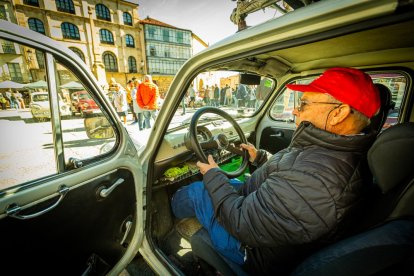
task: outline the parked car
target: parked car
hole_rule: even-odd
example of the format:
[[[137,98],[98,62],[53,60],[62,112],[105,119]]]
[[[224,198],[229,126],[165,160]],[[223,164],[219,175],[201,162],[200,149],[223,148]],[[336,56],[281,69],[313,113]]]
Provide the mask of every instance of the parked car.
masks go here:
[[[50,112],[50,108],[49,95],[47,92],[32,92],[30,95],[30,102],[29,106],[31,110],[31,113],[34,119],[38,121],[43,121],[51,118]],[[71,113],[69,105],[63,102],[63,101],[59,94],[59,109],[61,116],[65,117],[71,115]]]
[[[98,106],[91,96],[85,91],[78,91],[70,94],[71,102],[71,109],[73,116],[77,113],[81,115],[83,117],[85,117],[85,114],[90,114],[96,112],[100,112],[100,110]]]
[[[238,165],[235,154],[225,149],[206,149],[192,146],[211,141],[220,134],[237,146],[245,136],[249,143],[273,153],[288,146],[295,129],[295,123],[285,119],[285,96],[287,83],[302,83],[305,79],[314,78],[330,67],[338,66],[359,68],[370,74],[382,75],[387,81],[397,75],[399,82],[407,84],[401,94],[397,125],[414,121],[414,72],[414,17],[412,1],[382,0],[327,0],[317,2],[261,24],[239,32],[211,46],[186,62],[175,76],[153,127],[146,131],[129,131],[124,126],[91,72],[77,55],[57,42],[40,34],[7,22],[0,20],[0,39],[12,42],[23,49],[29,48],[45,55],[47,78],[54,81],[60,67],[68,68],[83,86],[99,107],[102,115],[76,120],[62,120],[55,115],[58,102],[55,91],[51,91],[52,122],[48,128],[25,128],[24,122],[5,120],[2,125],[1,161],[0,172],[0,227],[2,235],[2,261],[17,274],[119,275],[125,268],[130,274],[189,275],[197,267],[190,244],[191,236],[201,227],[195,219],[180,220],[174,217],[170,205],[171,197],[178,188],[203,178],[194,164],[209,152],[220,165]],[[193,111],[182,115],[182,100],[191,83],[205,72],[212,74],[225,71],[247,74],[256,80],[253,85],[266,78],[269,90],[258,106],[240,114],[236,107],[225,107],[221,109],[235,121],[234,126],[225,119],[215,114],[195,120]],[[364,275],[377,273],[411,275],[412,271],[413,244],[406,241],[413,238],[412,229],[410,234],[375,240],[373,244],[390,239],[390,246],[370,248],[368,256],[349,253],[350,262],[337,262],[338,250],[330,254],[329,262],[325,264],[323,257],[312,261],[312,255],[298,257],[293,263],[298,264],[306,257],[311,257],[310,266],[331,269],[329,273],[315,275]],[[401,185],[392,190],[391,196],[403,191],[405,219],[409,222],[413,219],[413,185]],[[381,217],[383,211],[392,205],[386,193],[377,209],[370,210],[369,218]],[[390,137],[390,141],[407,148],[406,164],[412,164],[412,142],[403,144]],[[382,172],[392,180],[400,177],[399,167],[385,168]],[[383,225],[389,220],[402,220],[399,216],[392,217],[388,215],[376,225]],[[357,236],[357,245],[368,244],[363,236]],[[16,152],[24,152],[22,160],[15,162]],[[299,94],[294,92],[292,101],[295,105]],[[360,230],[355,222],[352,229],[356,234]],[[412,183],[412,175],[405,180]],[[235,126],[240,126],[240,132],[235,131]]]

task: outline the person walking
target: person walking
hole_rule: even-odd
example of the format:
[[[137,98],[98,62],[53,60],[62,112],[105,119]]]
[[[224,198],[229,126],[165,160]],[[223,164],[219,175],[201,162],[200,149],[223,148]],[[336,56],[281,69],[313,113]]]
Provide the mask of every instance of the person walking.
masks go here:
[[[156,110],[158,109],[158,99],[159,95],[158,86],[154,84],[150,75],[144,75],[144,81],[139,85],[137,95],[137,102],[140,108],[143,109],[144,119],[145,128],[151,128],[151,118],[154,118]]]
[[[226,84],[225,90],[225,94],[224,105],[226,106],[230,106],[232,102],[232,90],[228,84]]]
[[[124,124],[125,126],[127,122],[128,106],[125,89],[118,83],[114,84],[115,88],[114,104],[117,112]]]
[[[134,124],[138,122],[136,113],[134,112],[134,108],[133,103],[135,98],[133,97],[131,92],[134,87],[134,81],[132,80],[128,80],[126,88],[126,93],[127,101],[129,108],[130,112],[131,111],[133,119],[133,122],[130,124]],[[135,79],[134,77],[133,79]]]
[[[137,119],[139,130],[143,130],[144,126],[143,117],[144,116],[143,114],[144,110],[138,105],[137,97],[139,86],[141,82],[137,79],[136,78],[133,82],[133,86],[131,90],[131,96],[133,100],[133,111]]]
[[[211,89],[207,84],[206,87],[203,100],[204,100],[205,106],[209,106],[210,104],[210,99]]]
[[[214,86],[214,105],[215,107],[219,107],[220,105],[220,89],[217,85],[216,83]]]
[[[189,103],[189,107],[193,108],[194,110],[195,106],[195,99],[196,95],[195,90],[192,83],[191,82],[190,86],[187,91],[188,94],[190,99]]]

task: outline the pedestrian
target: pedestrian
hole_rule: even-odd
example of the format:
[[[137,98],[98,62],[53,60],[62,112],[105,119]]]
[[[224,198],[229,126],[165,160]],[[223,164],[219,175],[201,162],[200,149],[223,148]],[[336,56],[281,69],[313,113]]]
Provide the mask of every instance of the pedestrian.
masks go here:
[[[206,106],[209,106],[210,104],[210,99],[211,89],[207,84],[206,87],[203,100]]]
[[[220,89],[217,85],[216,83],[214,86],[214,105],[215,107],[219,107],[220,105]]]
[[[238,100],[238,107],[245,107],[245,104],[248,93],[247,92],[246,86],[243,84],[239,84],[238,89],[236,93],[236,97]]]
[[[0,105],[1,103],[2,110],[6,110],[6,105],[7,101],[6,99],[0,91]]]
[[[125,126],[127,122],[128,107],[125,89],[118,83],[114,84],[115,89],[114,104],[117,112],[124,124]]]
[[[12,94],[11,91],[12,90],[9,90],[5,92],[4,95],[6,99],[9,103],[9,105],[10,109],[14,108],[14,104],[11,99]]]
[[[151,128],[151,118],[155,119],[156,114],[155,113],[158,108],[158,99],[159,95],[158,86],[154,84],[150,75],[145,75],[143,82],[139,86],[137,94],[137,100],[139,107],[143,109],[144,119],[145,128]]]
[[[254,86],[250,86],[248,98],[249,103],[249,107],[251,108],[255,108],[256,100],[256,88]]]
[[[225,94],[224,105],[226,106],[230,106],[232,102],[232,90],[228,84],[226,84],[225,90]]]
[[[190,101],[189,102],[189,107],[194,108],[195,108],[195,100],[196,95],[195,90],[192,83],[191,83],[189,88],[188,88],[187,92],[189,96]]]
[[[18,95],[17,95],[16,91],[13,91],[11,94],[11,99],[12,105],[16,108],[14,109],[18,109],[20,108],[20,104],[18,99]]]
[[[231,263],[244,267],[250,275],[285,275],[297,259],[313,246],[330,241],[352,222],[350,218],[363,198],[364,185],[363,172],[366,165],[366,154],[376,137],[376,131],[366,128],[370,123],[370,118],[376,114],[380,107],[379,93],[370,76],[359,70],[351,68],[330,68],[308,85],[292,84],[286,86],[291,89],[304,92],[297,107],[293,111],[297,126],[290,145],[272,156],[263,150],[256,150],[252,144],[242,144],[242,148],[248,151],[249,159],[257,168],[245,183],[228,179],[218,167],[210,154],[207,163],[196,162],[204,180],[180,188],[174,195],[172,201],[172,210],[177,218],[196,216],[206,230],[200,233],[211,240],[213,247]]]
[[[133,87],[131,91],[131,95],[133,99],[133,112],[134,112],[136,116],[139,129],[139,130],[143,130],[144,126],[143,123],[143,114],[144,110],[138,105],[138,101],[137,98],[139,86],[141,82],[137,79],[135,79],[133,83]]]
[[[133,119],[133,121],[131,124],[131,125],[134,124],[138,122],[136,115],[136,114],[133,107],[134,98],[131,93],[132,90],[134,86],[134,84],[133,80],[128,80],[126,88],[126,93],[128,106],[130,111],[131,111]]]

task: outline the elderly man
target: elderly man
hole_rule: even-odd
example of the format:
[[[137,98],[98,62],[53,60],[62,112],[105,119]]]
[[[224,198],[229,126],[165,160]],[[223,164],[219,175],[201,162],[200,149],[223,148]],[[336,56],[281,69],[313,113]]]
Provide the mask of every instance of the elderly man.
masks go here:
[[[209,164],[197,163],[203,176],[203,182],[196,182],[177,191],[172,200],[173,211],[178,218],[196,216],[208,233],[212,245],[230,265],[243,265],[244,269],[253,274],[286,274],[306,250],[317,242],[323,242],[333,238],[344,226],[345,218],[354,209],[361,198],[364,185],[362,178],[365,155],[375,138],[375,133],[363,133],[372,116],[378,112],[380,105],[379,93],[368,75],[359,70],[350,68],[332,68],[308,85],[286,85],[291,89],[304,92],[298,105],[293,112],[296,117],[297,127],[289,147],[271,156],[262,150],[257,150],[251,145],[242,144],[242,148],[248,150],[251,160],[258,168],[245,183],[237,183],[233,180],[229,180],[221,171],[210,155],[208,158]]]

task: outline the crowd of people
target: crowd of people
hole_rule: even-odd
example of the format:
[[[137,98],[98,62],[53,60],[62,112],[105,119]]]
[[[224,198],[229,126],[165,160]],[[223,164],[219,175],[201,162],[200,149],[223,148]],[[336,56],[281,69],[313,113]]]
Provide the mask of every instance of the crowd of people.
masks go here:
[[[117,83],[115,80],[111,80],[110,87],[114,92],[112,100],[118,114],[125,126],[127,123],[127,116],[131,110],[133,122],[130,124],[138,124],[139,130],[151,128],[151,120],[155,120],[158,111],[160,107],[159,104],[159,93],[158,86],[155,84],[150,75],[145,75],[141,81],[134,77],[127,82],[126,88],[123,88],[121,84]]]
[[[221,88],[216,84],[210,86],[208,85],[204,88],[204,93],[198,93],[203,95],[202,100],[198,105],[207,106],[219,107],[224,106],[232,106],[238,108],[257,108],[259,103],[263,101],[263,99],[260,95],[260,86],[254,85],[237,84],[234,89],[227,84]],[[188,107],[194,107],[197,105],[196,101],[196,93],[194,89],[192,84],[187,92],[188,102]]]
[[[9,90],[5,92],[4,93],[0,92],[0,103],[2,110],[6,110],[8,105],[10,109],[25,109],[26,107],[24,99],[22,94],[18,91],[15,91]]]

